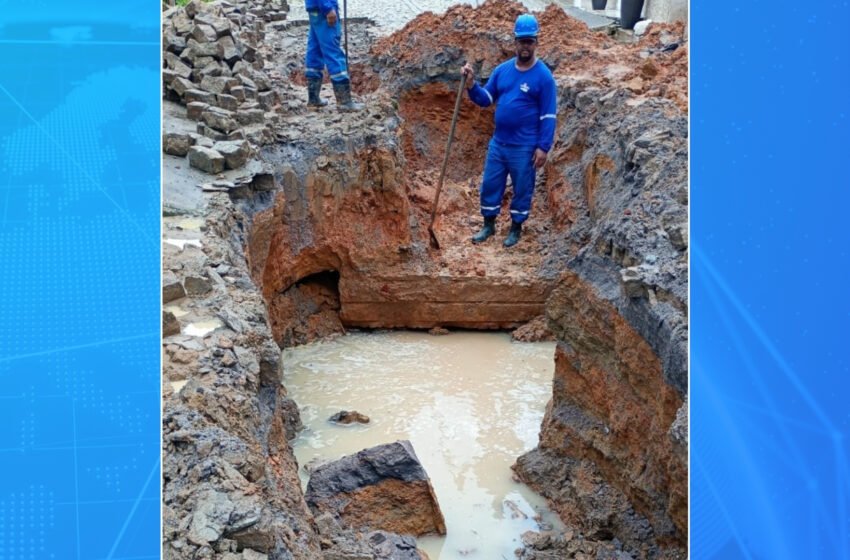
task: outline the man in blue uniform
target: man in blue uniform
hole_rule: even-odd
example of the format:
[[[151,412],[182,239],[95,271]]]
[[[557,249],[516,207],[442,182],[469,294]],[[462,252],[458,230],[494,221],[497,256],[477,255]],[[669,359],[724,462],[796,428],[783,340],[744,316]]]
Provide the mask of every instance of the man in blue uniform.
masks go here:
[[[320,96],[324,68],[327,66],[339,110],[346,111],[355,111],[363,108],[362,104],[352,101],[350,78],[348,73],[346,57],[340,45],[341,25],[338,16],[338,0],[305,0],[305,6],[309,16],[309,31],[306,58],[306,75],[308,87],[308,105],[318,107],[328,105]]]
[[[514,246],[521,238],[522,224],[529,216],[534,188],[536,170],[544,165],[553,142],[556,122],[556,86],[551,72],[535,55],[539,28],[536,18],[531,13],[518,16],[515,25],[516,57],[504,62],[495,69],[484,88],[476,82],[472,68],[466,63],[461,72],[466,78],[470,99],[479,106],[486,107],[495,103],[495,132],[489,144],[480,193],[481,212],[484,218],[484,226],[472,239],[473,243],[480,243],[495,234],[495,221],[500,212],[508,173],[511,177],[514,190],[510,208],[512,222],[509,234],[502,244],[506,247]]]

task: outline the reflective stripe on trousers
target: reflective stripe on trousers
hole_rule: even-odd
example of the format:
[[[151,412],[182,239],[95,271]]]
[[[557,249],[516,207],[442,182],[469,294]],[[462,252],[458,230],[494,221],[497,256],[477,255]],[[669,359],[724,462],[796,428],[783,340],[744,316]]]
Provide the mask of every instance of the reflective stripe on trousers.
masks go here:
[[[335,26],[329,26],[325,18],[320,12],[310,11],[309,16],[310,23],[309,27],[306,58],[305,63],[306,68],[305,75],[309,78],[322,78],[324,67],[327,67],[331,80],[335,82],[344,82],[349,80],[344,51],[341,47],[341,37],[342,29],[339,18]]]
[[[480,192],[481,214],[485,217],[494,217],[499,214],[502,200],[506,187],[507,176],[510,175],[513,185],[513,195],[510,206],[511,220],[521,223],[527,219],[530,211],[535,181],[535,169],[533,165],[533,158],[535,147],[507,145],[491,139],[488,150]]]

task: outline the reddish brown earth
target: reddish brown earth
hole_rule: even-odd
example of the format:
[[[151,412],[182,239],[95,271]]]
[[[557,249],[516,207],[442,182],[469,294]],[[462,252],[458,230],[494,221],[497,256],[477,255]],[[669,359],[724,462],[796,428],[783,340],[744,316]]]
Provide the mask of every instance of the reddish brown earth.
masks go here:
[[[392,479],[369,486],[346,496],[348,503],[340,513],[341,519],[347,524],[354,527],[364,526],[401,534],[408,534],[416,536],[431,535],[445,535],[446,529],[442,515],[436,504],[433,491],[429,483],[421,481],[411,483]]]
[[[687,530],[687,466],[676,453],[676,445],[668,434],[682,402],[681,395],[664,382],[658,358],[643,338],[630,326],[610,303],[600,298],[593,288],[571,273],[567,272],[548,302],[547,313],[558,340],[569,340],[569,345],[560,342],[556,348],[553,398],[547,407],[538,448],[520,458],[515,468],[520,477],[548,497],[564,520],[590,534],[609,531],[648,555],[651,546],[685,545]],[[647,542],[644,527],[628,513],[632,507],[650,522],[657,532],[654,542]]]
[[[438,172],[444,156],[457,93],[455,89],[449,90],[443,83],[429,83],[420,88],[404,92],[399,99],[399,114],[406,123],[401,132],[402,147],[408,172],[414,186],[419,183],[432,190],[435,186],[435,176]],[[494,111],[490,108],[479,108],[464,93],[459,113],[450,157],[447,164],[446,180],[456,185],[463,185],[481,172],[488,143],[494,129],[493,117]]]
[[[513,331],[512,335],[512,339],[521,342],[530,342],[553,341],[555,337],[548,326],[548,322],[545,316],[539,316]]]
[[[688,107],[688,44],[683,40],[684,23],[666,24],[653,24],[646,35],[634,44],[620,43],[605,34],[591,30],[583,23],[571,17],[558,7],[550,5],[545,11],[536,13],[541,28],[537,55],[551,67],[556,75],[572,77],[600,87],[624,87],[637,94],[671,99],[685,112]],[[488,75],[491,69],[514,55],[512,37],[513,23],[518,15],[526,11],[520,3],[507,0],[488,0],[477,8],[466,5],[454,6],[441,16],[427,12],[414,19],[400,31],[378,41],[371,52],[375,57],[392,59],[400,68],[416,65],[433,53],[446,53],[447,57],[455,55],[478,66]],[[664,45],[662,38],[666,34],[681,45],[671,52],[659,52]],[[652,52],[652,58],[642,58],[641,52]]]

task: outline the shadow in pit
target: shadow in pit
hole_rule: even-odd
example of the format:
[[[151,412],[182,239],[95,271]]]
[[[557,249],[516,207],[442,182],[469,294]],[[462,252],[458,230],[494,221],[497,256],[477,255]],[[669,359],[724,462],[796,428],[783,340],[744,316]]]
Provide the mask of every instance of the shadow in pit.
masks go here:
[[[339,284],[339,272],[332,270],[325,270],[305,277],[274,297],[269,306],[272,331],[275,340],[281,348],[303,344],[337,334],[344,334],[344,328],[339,318],[340,303]]]

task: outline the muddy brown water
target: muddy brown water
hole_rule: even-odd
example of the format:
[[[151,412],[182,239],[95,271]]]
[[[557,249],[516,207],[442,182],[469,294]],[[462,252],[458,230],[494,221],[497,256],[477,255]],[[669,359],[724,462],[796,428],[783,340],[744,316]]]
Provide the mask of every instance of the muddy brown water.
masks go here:
[[[303,466],[314,460],[333,460],[371,446],[408,438],[430,477],[446,521],[448,536],[419,538],[419,545],[434,560],[514,558],[514,551],[521,546],[522,532],[561,527],[556,516],[546,509],[544,500],[523,485],[512,481],[510,466],[519,455],[535,446],[546,403],[551,394],[554,343],[515,343],[504,333],[459,332],[437,337],[421,332],[396,331],[375,333],[357,332],[332,340],[283,351],[284,384],[299,406],[305,428],[293,444],[305,488],[308,476]],[[326,420],[339,410],[357,410],[371,418],[369,425],[335,426]]]

